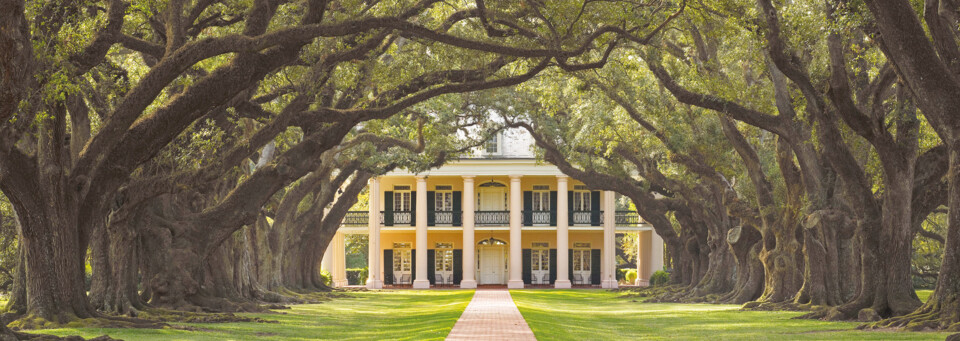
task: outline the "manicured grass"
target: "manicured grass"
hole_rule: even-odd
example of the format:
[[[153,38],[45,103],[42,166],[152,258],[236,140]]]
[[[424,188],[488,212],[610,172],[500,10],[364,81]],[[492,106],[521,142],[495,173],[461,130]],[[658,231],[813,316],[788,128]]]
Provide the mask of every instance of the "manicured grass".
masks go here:
[[[283,314],[243,314],[270,320],[275,320],[281,323],[223,323],[183,324],[199,329],[195,331],[168,329],[153,330],[147,329],[111,329],[91,328],[38,330],[37,332],[62,336],[69,335],[80,335],[87,338],[106,334],[112,337],[127,340],[306,340],[324,339],[329,340],[435,340],[445,338],[473,296],[473,290],[446,290],[416,291],[402,290],[375,292],[348,292],[348,298],[337,298],[321,304],[293,305],[291,310],[280,310]]]
[[[656,340],[942,340],[950,333],[937,333],[861,331],[854,329],[859,323],[845,322],[829,322],[791,319],[803,313],[793,312],[781,312],[739,311],[738,305],[686,304],[645,303],[633,298],[619,298],[621,294],[603,290],[511,290],[511,294],[520,311],[539,340],[616,340],[633,339]]]
[[[930,296],[933,292],[933,290],[916,290],[916,293],[921,301],[926,302]]]

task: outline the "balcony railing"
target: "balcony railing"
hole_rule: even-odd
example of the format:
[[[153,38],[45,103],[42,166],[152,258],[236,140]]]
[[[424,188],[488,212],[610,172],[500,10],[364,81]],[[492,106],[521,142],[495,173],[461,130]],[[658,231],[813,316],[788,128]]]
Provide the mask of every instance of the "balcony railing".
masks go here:
[[[572,225],[598,225],[602,224],[603,211],[571,211],[570,224]]]
[[[551,222],[551,211],[523,211],[523,225],[553,225]]]
[[[387,226],[408,225],[412,225],[412,211],[380,211],[384,216],[383,223]]]
[[[634,211],[615,211],[615,226],[636,226],[643,223],[638,213]]]
[[[462,226],[462,211],[432,211],[428,213],[433,216],[434,224],[437,225],[447,225]]]
[[[348,211],[346,215],[344,216],[342,224],[344,226],[368,226],[369,220],[369,212],[365,211]]]
[[[475,211],[475,225],[480,226],[500,226],[509,225],[510,217],[510,211]],[[570,225],[593,225],[593,215],[597,216],[597,223],[602,226],[604,219],[603,211],[572,211]],[[412,225],[412,211],[391,211],[387,212],[381,211],[379,217],[380,223],[385,225],[388,217],[392,218],[392,226],[403,225]],[[434,211],[434,225],[445,225],[462,226],[462,211]],[[523,211],[523,225],[556,225],[551,220],[550,211]],[[615,226],[637,226],[645,223],[636,211],[615,211]],[[348,211],[343,219],[342,226],[369,226],[369,211]]]
[[[496,226],[509,225],[510,215],[510,211],[475,211],[475,225],[480,226]]]

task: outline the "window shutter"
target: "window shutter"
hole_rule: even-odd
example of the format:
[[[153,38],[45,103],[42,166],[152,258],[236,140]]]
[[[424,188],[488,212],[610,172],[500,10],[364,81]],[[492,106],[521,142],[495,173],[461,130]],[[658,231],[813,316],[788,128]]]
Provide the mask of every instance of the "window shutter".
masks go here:
[[[453,221],[452,226],[462,226],[462,191],[453,191]]]
[[[393,276],[393,249],[383,249],[384,267],[384,284],[388,284],[392,285],[394,283]]]
[[[384,226],[393,226],[394,224],[393,208],[394,192],[392,191],[384,191],[384,205],[383,209],[384,215]]]
[[[411,191],[411,199],[410,226],[416,226],[416,219],[417,209],[416,211],[417,203],[417,198],[416,191]]]
[[[591,226],[600,226],[600,191],[591,191]]]
[[[549,264],[550,268],[549,273],[549,278],[550,284],[554,284],[557,279],[557,249],[550,249],[549,254],[550,259]]]
[[[574,270],[573,263],[573,251],[572,249],[568,249],[568,276],[570,281],[573,281],[574,277],[573,276],[573,268]]]
[[[600,284],[600,277],[601,273],[600,269],[601,259],[601,254],[600,249],[591,249],[591,284]]]
[[[415,280],[420,278],[416,278],[417,268],[416,253],[416,249],[412,249],[411,252],[411,277]]]
[[[557,226],[557,211],[558,191],[550,191],[550,226]],[[568,223],[569,226],[569,220]],[[569,201],[568,204],[569,206]]]
[[[461,283],[463,274],[463,249],[453,249],[453,284],[458,285]]]
[[[532,226],[532,191],[523,191],[523,226]]]
[[[522,279],[525,284],[531,284],[531,277],[532,273],[531,269],[532,265],[532,249],[522,249]]]
[[[427,226],[435,226],[436,216],[435,210],[436,210],[435,200],[436,196],[436,191],[428,191],[426,196],[427,200]]]
[[[567,194],[568,198],[567,203],[568,201],[568,225],[574,225],[573,214],[574,210],[574,206],[573,201],[574,195],[573,191],[568,191]]]
[[[427,254],[427,274],[429,281],[431,285],[436,284],[435,281],[435,249],[428,249]]]

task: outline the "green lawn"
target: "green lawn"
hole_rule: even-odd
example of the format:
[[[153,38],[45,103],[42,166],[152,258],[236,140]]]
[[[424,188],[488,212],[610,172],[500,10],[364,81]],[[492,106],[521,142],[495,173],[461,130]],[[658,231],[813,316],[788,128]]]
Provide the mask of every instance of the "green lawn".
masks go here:
[[[859,323],[843,322],[830,322],[790,319],[801,314],[797,312],[774,312],[740,311],[736,305],[642,303],[639,299],[619,298],[621,294],[602,290],[511,290],[512,297],[529,325],[539,340],[616,340],[633,339],[656,340],[879,340],[942,340],[950,333],[883,332],[853,330]]]
[[[321,304],[294,305],[291,310],[281,310],[284,314],[245,314],[277,321],[281,323],[222,323],[184,324],[199,329],[195,331],[168,329],[153,330],[147,329],[108,329],[94,328],[41,330],[37,332],[62,336],[69,335],[80,335],[88,338],[105,334],[125,340],[312,340],[320,339],[337,340],[424,340],[445,338],[473,296],[473,290],[449,290],[415,291],[399,291],[365,292],[348,292],[349,298],[337,298]]]

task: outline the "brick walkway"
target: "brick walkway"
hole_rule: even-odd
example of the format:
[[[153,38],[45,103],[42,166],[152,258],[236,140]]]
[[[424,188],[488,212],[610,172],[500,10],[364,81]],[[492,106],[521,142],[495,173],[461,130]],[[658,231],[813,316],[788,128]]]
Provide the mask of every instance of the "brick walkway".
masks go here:
[[[476,291],[470,303],[457,322],[448,336],[446,340],[537,340],[517,308],[507,290],[481,290]]]

